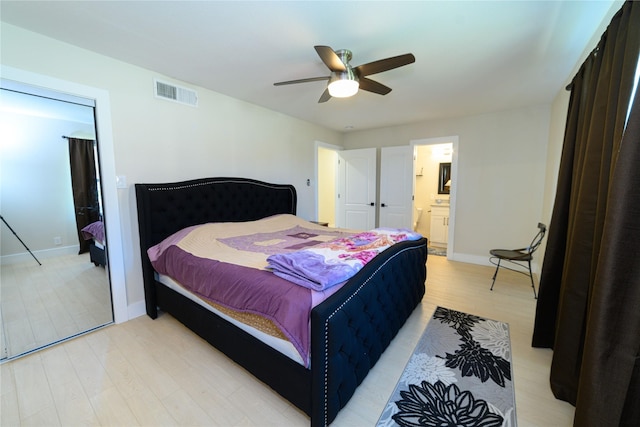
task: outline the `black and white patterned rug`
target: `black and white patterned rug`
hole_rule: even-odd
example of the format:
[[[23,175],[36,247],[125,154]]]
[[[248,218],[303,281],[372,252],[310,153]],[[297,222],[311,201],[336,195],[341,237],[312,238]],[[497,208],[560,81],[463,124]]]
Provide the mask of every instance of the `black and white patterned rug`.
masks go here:
[[[405,426],[444,426],[473,427],[517,426],[511,359],[511,350],[508,324],[444,308],[439,307],[435,310],[378,422],[376,427]]]

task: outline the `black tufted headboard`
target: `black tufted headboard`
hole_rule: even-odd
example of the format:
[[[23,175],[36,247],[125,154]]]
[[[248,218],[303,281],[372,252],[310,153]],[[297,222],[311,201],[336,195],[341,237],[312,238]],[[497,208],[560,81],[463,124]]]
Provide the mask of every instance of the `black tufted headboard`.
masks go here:
[[[138,209],[138,217],[141,235],[147,245],[145,250],[172,234],[188,226],[211,222],[238,222],[255,220],[282,213],[296,214],[297,197],[295,187],[288,185],[273,184],[245,178],[223,178],[218,177],[165,184],[135,184]]]
[[[153,318],[157,316],[155,301],[154,273],[146,253],[148,249],[172,234],[189,226],[211,222],[239,222],[255,220],[278,214],[296,214],[297,194],[294,185],[273,184],[251,179],[243,178],[216,177],[161,184],[135,184],[138,213],[138,221],[144,282],[147,305],[147,314]]]

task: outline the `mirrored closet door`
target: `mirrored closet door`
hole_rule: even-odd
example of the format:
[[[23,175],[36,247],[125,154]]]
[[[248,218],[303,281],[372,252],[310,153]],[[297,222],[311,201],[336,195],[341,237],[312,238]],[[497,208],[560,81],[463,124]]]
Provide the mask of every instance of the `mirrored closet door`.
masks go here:
[[[95,126],[93,101],[21,85],[3,79],[0,94],[0,212],[2,216],[0,226],[0,331],[2,343],[2,360],[9,360],[113,322],[113,314],[106,242],[104,228],[107,224],[100,187],[100,173]]]

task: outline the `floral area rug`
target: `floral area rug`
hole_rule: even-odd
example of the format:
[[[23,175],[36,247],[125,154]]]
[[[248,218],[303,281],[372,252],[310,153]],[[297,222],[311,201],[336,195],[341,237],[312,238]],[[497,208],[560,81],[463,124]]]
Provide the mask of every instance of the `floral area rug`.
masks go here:
[[[418,343],[378,422],[376,427],[403,426],[444,426],[473,427],[517,426],[511,359],[511,350],[508,324],[444,308],[438,307]]]

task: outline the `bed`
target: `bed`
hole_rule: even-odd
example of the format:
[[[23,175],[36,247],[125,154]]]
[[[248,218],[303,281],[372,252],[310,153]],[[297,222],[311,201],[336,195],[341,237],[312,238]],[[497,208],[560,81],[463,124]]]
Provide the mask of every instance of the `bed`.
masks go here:
[[[105,267],[106,263],[106,240],[104,227],[104,223],[101,221],[96,221],[84,227],[81,231],[84,239],[90,241],[89,251],[90,255],[90,261],[96,266],[100,266]]]
[[[310,366],[306,366],[261,340],[223,315],[216,313],[182,292],[162,283],[149,258],[148,251],[176,232],[198,224],[215,223],[245,223],[283,214],[296,215],[297,194],[294,186],[268,183],[252,179],[218,177],[163,184],[135,184],[146,307],[147,314],[155,320],[160,310],[170,314],[310,416],[312,426],[328,426],[345,405],[423,297],[425,290],[427,247],[426,239],[409,240],[394,244],[367,263],[337,291],[310,311]]]

